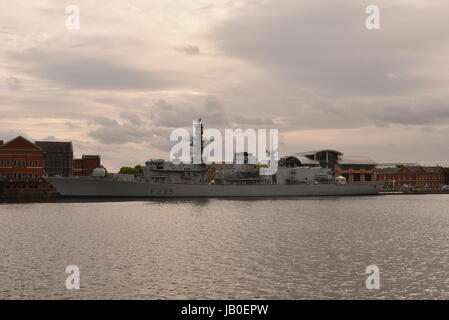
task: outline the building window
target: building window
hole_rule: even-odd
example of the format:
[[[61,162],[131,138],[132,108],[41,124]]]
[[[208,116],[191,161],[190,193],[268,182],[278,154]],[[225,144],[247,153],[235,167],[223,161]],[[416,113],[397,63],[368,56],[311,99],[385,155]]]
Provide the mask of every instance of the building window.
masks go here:
[[[367,171],[372,170],[374,169],[374,165],[341,165],[341,169],[344,170],[369,170]]]
[[[24,160],[13,160],[13,166],[16,167],[25,167],[26,165],[26,161]]]
[[[353,176],[355,182],[359,182],[360,180],[360,174],[359,173],[355,173]]]
[[[365,181],[372,181],[372,174],[365,174]]]

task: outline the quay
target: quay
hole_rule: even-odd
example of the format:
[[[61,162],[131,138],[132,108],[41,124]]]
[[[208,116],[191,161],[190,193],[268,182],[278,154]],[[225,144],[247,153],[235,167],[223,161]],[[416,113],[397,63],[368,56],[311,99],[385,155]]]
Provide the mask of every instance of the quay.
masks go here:
[[[55,188],[50,184],[42,179],[33,179],[29,180],[0,180],[0,202],[14,200],[12,201],[33,200],[43,200],[56,199],[59,195]]]
[[[383,195],[393,195],[412,194],[449,194],[449,189],[447,188],[417,188],[415,189],[384,189],[378,194]]]

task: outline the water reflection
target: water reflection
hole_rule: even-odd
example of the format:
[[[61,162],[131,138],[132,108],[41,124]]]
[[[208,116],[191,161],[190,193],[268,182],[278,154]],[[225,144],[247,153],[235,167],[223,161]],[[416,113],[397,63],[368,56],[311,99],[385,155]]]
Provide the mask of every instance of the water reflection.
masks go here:
[[[402,196],[280,199],[194,199],[163,199],[104,202],[100,199],[61,201],[53,203],[0,204],[0,298],[55,298],[100,299],[121,298],[144,299],[184,298],[201,299],[270,299],[425,298],[449,298],[449,241],[449,196],[445,195]],[[79,265],[81,273],[81,291],[69,291],[65,289],[65,267],[71,264]],[[370,291],[365,288],[366,267],[372,264],[378,265],[381,273],[381,289]]]

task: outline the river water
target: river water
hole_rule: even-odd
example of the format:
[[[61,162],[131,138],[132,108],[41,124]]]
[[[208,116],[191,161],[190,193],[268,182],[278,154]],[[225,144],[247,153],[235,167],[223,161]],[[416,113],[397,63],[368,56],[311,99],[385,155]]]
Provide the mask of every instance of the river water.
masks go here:
[[[249,200],[143,201],[31,203],[27,204],[0,204],[0,299],[58,299],[62,298],[85,299],[270,299],[419,299],[449,299],[449,195],[391,195],[391,196]],[[80,290],[68,290],[65,283],[68,276],[65,272],[67,265],[77,265],[80,271]],[[366,267],[375,264],[380,270],[380,289],[366,289]]]

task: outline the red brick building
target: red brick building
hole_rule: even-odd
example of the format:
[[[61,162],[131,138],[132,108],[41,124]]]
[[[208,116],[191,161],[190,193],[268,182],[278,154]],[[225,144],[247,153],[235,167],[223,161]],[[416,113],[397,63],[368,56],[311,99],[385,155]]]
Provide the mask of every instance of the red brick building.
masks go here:
[[[73,176],[91,176],[95,168],[101,167],[101,159],[99,155],[83,155],[81,159],[74,159],[73,162]]]
[[[445,184],[444,168],[437,166],[428,167],[418,166],[403,166],[400,167],[377,169],[377,181],[384,182],[386,186],[395,187],[401,187],[405,185],[416,187],[439,187]]]
[[[0,140],[0,200],[7,199],[45,198],[52,197],[57,193],[53,187],[42,179],[44,172],[43,166],[44,162],[44,151],[40,147],[21,136],[4,143]]]
[[[0,179],[9,179],[20,180],[39,179],[43,177],[43,157],[44,151],[38,146],[21,136],[19,136],[5,143],[0,140]]]

